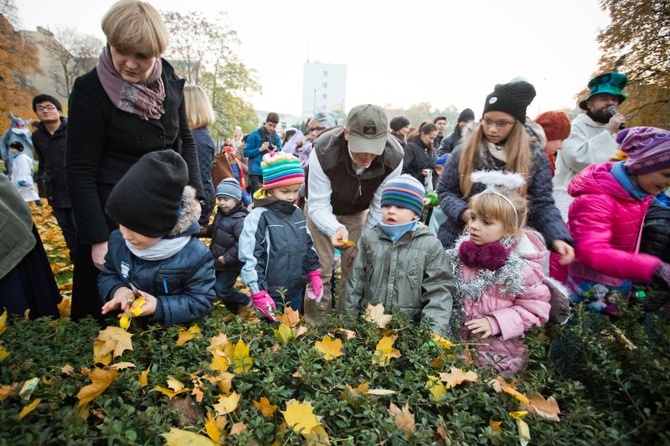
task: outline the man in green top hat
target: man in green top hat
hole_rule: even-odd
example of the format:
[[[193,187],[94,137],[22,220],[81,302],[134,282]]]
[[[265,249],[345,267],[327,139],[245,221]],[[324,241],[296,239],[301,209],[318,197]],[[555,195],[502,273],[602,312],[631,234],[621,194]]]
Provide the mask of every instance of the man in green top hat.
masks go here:
[[[588,84],[589,92],[585,98],[579,102],[579,107],[586,112],[581,113],[572,121],[570,136],[563,142],[562,149],[558,153],[556,164],[556,174],[554,178],[554,186],[566,188],[572,179],[584,168],[591,164],[604,162],[612,158],[618,148],[616,141],[616,135],[625,125],[626,117],[617,111],[618,106],[628,97],[621,92],[628,85],[628,80],[625,74],[614,71],[596,76]]]

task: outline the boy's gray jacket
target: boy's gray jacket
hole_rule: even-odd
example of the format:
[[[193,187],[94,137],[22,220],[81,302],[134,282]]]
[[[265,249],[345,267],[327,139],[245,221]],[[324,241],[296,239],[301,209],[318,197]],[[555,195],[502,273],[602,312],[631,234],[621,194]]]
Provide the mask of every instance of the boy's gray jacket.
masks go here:
[[[383,304],[385,313],[391,314],[394,309],[398,309],[406,314],[417,323],[424,319],[430,318],[433,332],[440,335],[448,335],[452,306],[453,277],[448,269],[445,252],[440,243],[427,226],[421,225],[415,231],[405,234],[394,245],[386,233],[377,225],[364,233],[359,244],[359,250],[355,259],[348,279],[343,308],[345,312],[353,311],[357,315],[363,314],[368,305]]]

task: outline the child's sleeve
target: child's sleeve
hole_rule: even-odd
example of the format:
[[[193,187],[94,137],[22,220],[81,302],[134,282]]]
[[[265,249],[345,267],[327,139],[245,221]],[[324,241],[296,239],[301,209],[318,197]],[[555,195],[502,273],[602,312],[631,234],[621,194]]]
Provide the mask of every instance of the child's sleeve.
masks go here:
[[[185,282],[183,292],[177,295],[157,296],[158,300],[156,312],[152,318],[156,321],[161,321],[166,325],[187,323],[210,314],[213,303],[216,297],[215,288],[214,259],[203,244],[203,249],[199,256],[193,263]]]
[[[423,277],[421,298],[422,302],[422,319],[429,319],[432,331],[439,336],[445,337],[450,335],[450,321],[453,305],[454,283],[454,279],[450,271],[448,258],[439,240],[435,239],[435,246],[427,258]]]
[[[244,225],[244,220],[242,220],[237,222],[233,228],[233,235],[237,243],[226,250],[223,255],[226,265],[232,265],[236,264],[239,260],[239,243],[241,235],[243,231]]]
[[[240,235],[238,246],[238,258],[244,265],[241,271],[241,277],[243,282],[250,287],[251,292],[255,293],[263,290],[267,290],[267,283],[264,274],[266,259],[264,253],[265,242],[264,237],[264,225],[262,215],[265,210],[264,208],[255,208],[245,219],[242,231]]]
[[[543,280],[543,273],[534,271],[526,282],[526,287],[524,291],[514,299],[514,304],[510,307],[493,311],[487,318],[495,320],[490,324],[494,330],[493,335],[499,335],[504,340],[520,336],[526,331],[534,326],[542,326],[546,324],[549,318],[551,307],[550,303],[551,297],[550,290]]]

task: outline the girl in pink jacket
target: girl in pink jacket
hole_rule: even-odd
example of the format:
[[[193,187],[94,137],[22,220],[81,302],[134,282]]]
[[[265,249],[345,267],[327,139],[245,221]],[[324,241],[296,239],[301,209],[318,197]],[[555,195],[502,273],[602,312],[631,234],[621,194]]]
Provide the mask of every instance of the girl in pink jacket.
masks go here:
[[[650,283],[655,276],[670,285],[670,265],[655,256],[639,252],[640,237],[646,213],[655,195],[670,185],[670,131],[651,127],[634,127],[620,131],[617,136],[621,151],[627,155],[627,161],[597,163],[584,169],[573,179],[568,187],[568,193],[574,197],[568,213],[568,225],[575,244],[576,261],[569,266],[567,283],[573,301],[589,303],[596,300],[597,291],[604,286],[614,293],[619,293],[627,297],[633,283]],[[590,308],[608,315],[616,314],[616,306],[599,307],[589,304]]]
[[[457,278],[454,302],[454,314],[461,339],[473,343],[478,353],[477,363],[481,366],[491,364],[504,374],[514,375],[524,367],[528,350],[523,341],[524,333],[533,326],[542,326],[548,321],[550,313],[550,290],[544,282],[545,278],[542,267],[547,255],[545,245],[538,233],[523,230],[527,214],[527,202],[516,190],[525,182],[519,174],[500,172],[482,171],[471,174],[472,181],[486,184],[488,188],[470,199],[469,208],[472,213],[465,234],[457,242],[455,247],[447,251],[454,273]]]

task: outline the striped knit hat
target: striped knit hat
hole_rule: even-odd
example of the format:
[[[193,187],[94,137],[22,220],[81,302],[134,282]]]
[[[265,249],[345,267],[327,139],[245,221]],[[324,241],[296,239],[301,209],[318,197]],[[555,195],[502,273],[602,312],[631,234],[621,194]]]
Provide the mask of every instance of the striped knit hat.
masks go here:
[[[403,174],[395,179],[387,183],[382,193],[381,202],[381,206],[395,205],[412,211],[420,217],[423,211],[424,187],[420,182],[410,175]]]
[[[290,185],[301,184],[305,183],[305,175],[298,158],[290,154],[283,152],[272,152],[263,156],[263,160],[261,165],[263,180],[263,189],[268,190]]]

